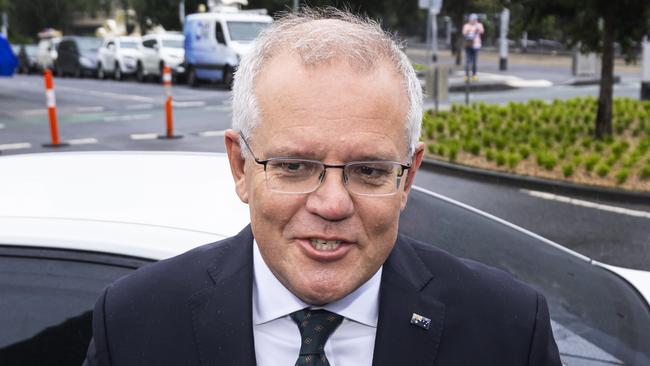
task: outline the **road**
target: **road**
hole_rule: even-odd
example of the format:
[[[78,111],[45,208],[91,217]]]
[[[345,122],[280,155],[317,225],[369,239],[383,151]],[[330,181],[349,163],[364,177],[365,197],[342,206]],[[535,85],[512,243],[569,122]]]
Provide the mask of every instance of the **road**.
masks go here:
[[[0,79],[0,149],[3,155],[57,151],[102,150],[159,150],[223,152],[223,130],[229,127],[231,110],[228,91],[218,86],[205,86],[194,90],[185,86],[175,86],[173,90],[175,103],[174,110],[175,132],[184,136],[180,139],[170,140],[156,138],[164,132],[164,89],[159,84],[83,79],[55,79],[55,86],[61,139],[70,142],[71,146],[60,148],[46,148],[41,145],[50,141],[43,78],[37,75],[20,75],[10,79]],[[500,185],[423,170],[417,175],[416,184],[473,206],[544,236],[578,252],[603,262],[633,268],[650,270],[650,206],[594,201],[587,204],[566,203],[563,199],[504,185]],[[557,98],[583,92],[581,88],[563,86],[550,88]],[[495,101],[509,99],[508,92],[486,92],[481,95]],[[539,91],[522,89],[518,93],[536,93]]]

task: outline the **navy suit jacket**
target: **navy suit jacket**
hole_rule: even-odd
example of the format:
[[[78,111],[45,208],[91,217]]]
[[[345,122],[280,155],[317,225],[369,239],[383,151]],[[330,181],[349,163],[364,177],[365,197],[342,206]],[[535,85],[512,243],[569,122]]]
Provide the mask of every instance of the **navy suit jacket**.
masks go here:
[[[497,366],[534,365],[561,365],[556,344],[551,330],[547,305],[543,296],[532,288],[512,278],[509,274],[473,261],[460,259],[432,246],[400,236],[384,266],[380,289],[379,317],[373,360],[375,366],[416,365],[493,365]],[[253,236],[249,225],[234,237],[200,247],[179,256],[144,267],[107,287],[96,304],[93,319],[93,339],[90,344],[85,365],[256,365],[252,320]],[[432,319],[429,329],[410,324],[413,313]]]

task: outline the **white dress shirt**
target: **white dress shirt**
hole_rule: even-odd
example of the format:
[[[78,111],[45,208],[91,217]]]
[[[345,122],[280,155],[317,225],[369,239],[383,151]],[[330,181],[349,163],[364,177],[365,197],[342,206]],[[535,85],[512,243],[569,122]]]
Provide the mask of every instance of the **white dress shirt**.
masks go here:
[[[264,261],[257,244],[254,240],[254,277],[252,298],[254,342],[257,366],[293,366],[298,358],[301,341],[300,332],[296,323],[290,318],[289,314],[310,306],[294,295],[277,280]],[[344,320],[329,338],[325,346],[325,353],[331,366],[371,366],[377,327],[379,291],[382,270],[381,266],[376,274],[355,291],[338,301],[326,305],[321,308],[343,316]]]

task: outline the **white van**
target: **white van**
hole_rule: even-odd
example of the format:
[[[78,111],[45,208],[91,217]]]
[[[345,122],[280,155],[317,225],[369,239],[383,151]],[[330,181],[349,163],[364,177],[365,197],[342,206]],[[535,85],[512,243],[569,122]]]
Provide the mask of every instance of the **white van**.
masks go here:
[[[273,21],[270,16],[246,10],[242,11],[227,11],[191,14],[186,17],[184,26],[185,44],[186,75],[188,84],[195,87],[201,80],[220,81],[229,87],[232,83],[234,71],[239,64],[240,57],[250,50],[253,42],[262,29],[269,25]]]

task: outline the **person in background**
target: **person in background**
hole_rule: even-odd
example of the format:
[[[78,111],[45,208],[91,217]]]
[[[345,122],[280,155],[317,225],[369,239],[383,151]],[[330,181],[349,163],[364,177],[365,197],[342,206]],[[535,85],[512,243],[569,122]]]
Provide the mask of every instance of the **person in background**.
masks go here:
[[[481,36],[484,32],[484,27],[478,20],[478,16],[474,13],[469,16],[468,22],[463,27],[462,31],[465,41],[466,63],[466,69],[465,80],[467,81],[470,76],[470,66],[471,64],[472,76],[472,81],[478,81],[477,72],[478,53],[482,45]]]

